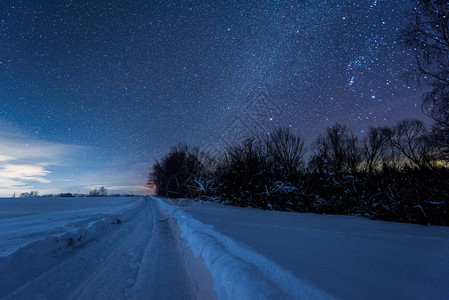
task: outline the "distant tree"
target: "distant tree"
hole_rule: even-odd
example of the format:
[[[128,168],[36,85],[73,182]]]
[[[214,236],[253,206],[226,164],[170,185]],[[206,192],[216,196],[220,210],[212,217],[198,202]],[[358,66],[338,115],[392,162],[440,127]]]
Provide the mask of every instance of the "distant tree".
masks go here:
[[[346,161],[346,170],[353,174],[356,173],[362,161],[362,154],[359,141],[358,138],[351,133],[348,133],[348,138],[346,142],[346,153],[345,157]]]
[[[390,130],[387,128],[375,128],[371,127],[368,132],[367,136],[363,137],[362,154],[363,158],[366,167],[366,171],[371,175],[375,169],[379,169],[382,165],[382,161],[385,155],[388,150],[388,145]]]
[[[280,128],[266,138],[265,141],[266,150],[269,158],[273,161],[273,165],[283,178],[281,179],[297,179],[298,175],[304,168],[304,157],[305,153],[304,142],[300,137],[293,134],[289,128]]]
[[[313,153],[309,160],[308,165],[308,170],[313,173],[323,174],[327,172],[328,170],[327,164],[330,160],[330,153],[329,144],[325,142],[324,138],[320,135],[314,143],[311,148]]]
[[[320,135],[312,146],[313,155],[312,156],[309,165],[309,169],[323,173],[332,173],[355,172],[361,161],[361,152],[358,139],[350,132],[346,126],[338,123],[336,124],[326,130],[326,135]]]
[[[432,136],[428,132],[423,123],[418,120],[412,119],[400,121],[393,127],[393,129],[389,135],[389,142],[404,155],[406,159],[414,165],[420,168],[433,168],[438,158],[439,148]]]
[[[99,189],[99,196],[105,197],[109,194],[108,193],[107,189],[103,186]]]
[[[69,193],[60,193],[59,196],[62,197],[73,197],[73,194]]]
[[[108,195],[108,193],[106,188],[102,186],[103,187],[99,188],[100,189],[95,188],[90,191],[89,192],[89,197],[104,197]]]
[[[25,192],[20,194],[21,199],[22,198],[31,197],[38,197],[39,193],[38,191],[31,191],[29,192]]]
[[[99,196],[99,192],[97,188],[90,190],[89,193],[89,197],[97,197]]]

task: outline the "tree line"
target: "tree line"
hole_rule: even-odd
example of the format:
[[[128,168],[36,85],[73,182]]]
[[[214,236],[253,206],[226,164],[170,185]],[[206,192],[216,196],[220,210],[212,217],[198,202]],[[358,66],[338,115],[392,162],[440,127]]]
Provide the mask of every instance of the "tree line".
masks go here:
[[[19,194],[18,198],[33,198],[40,197],[44,198],[57,197],[132,197],[136,195],[130,194],[110,194],[106,188],[102,186],[103,187],[91,189],[88,193],[74,193],[66,192],[54,194],[53,193],[40,195],[38,191],[34,191],[26,192]],[[16,194],[14,192],[13,198],[16,198]]]
[[[306,148],[301,137],[292,133],[289,128],[282,128],[269,135],[261,137],[250,137],[241,143],[229,147],[217,157],[212,157],[196,148],[178,144],[152,166],[148,184],[156,189],[156,194],[164,197],[205,199],[226,204],[244,207],[248,206],[276,210],[364,216],[373,219],[430,224],[448,225],[449,193],[449,160],[445,154],[443,142],[434,131],[428,131],[422,122],[415,120],[404,120],[391,127],[371,128],[364,137],[358,138],[345,125],[337,123],[327,129],[310,147],[310,156],[306,160]]]

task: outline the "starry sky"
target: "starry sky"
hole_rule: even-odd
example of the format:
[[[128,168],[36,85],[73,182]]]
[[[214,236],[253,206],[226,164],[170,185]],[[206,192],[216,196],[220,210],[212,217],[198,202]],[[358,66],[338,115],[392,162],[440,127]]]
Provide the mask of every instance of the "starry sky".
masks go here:
[[[31,190],[47,193],[87,191],[94,187],[105,186],[112,192],[149,193],[144,187],[151,164],[174,144],[183,142],[216,152],[240,135],[250,132],[267,133],[275,127],[287,126],[303,137],[308,145],[327,127],[336,122],[347,124],[355,134],[362,136],[369,126],[390,125],[403,118],[425,119],[420,107],[422,90],[404,80],[404,73],[413,66],[413,54],[398,43],[398,34],[413,20],[412,13],[417,4],[415,0],[365,0],[228,1],[0,1],[0,197]]]

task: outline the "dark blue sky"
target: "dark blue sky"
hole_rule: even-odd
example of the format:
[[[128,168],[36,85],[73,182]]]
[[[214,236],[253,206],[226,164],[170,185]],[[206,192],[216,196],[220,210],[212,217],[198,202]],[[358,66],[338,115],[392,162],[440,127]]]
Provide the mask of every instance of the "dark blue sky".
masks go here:
[[[277,126],[289,126],[309,144],[327,127],[338,121],[349,125],[356,134],[362,134],[370,126],[390,125],[400,119],[413,117],[425,119],[420,109],[422,91],[405,83],[403,75],[414,62],[409,52],[397,43],[399,33],[412,19],[411,14],[416,4],[413,0],[310,1],[304,1],[163,1],[0,1],[0,169],[0,196],[7,196],[15,192],[36,189],[42,192],[86,191],[95,186],[107,186],[113,191],[142,193],[150,165],[174,144],[184,142],[204,148],[221,148],[239,133],[247,131],[268,132]]]

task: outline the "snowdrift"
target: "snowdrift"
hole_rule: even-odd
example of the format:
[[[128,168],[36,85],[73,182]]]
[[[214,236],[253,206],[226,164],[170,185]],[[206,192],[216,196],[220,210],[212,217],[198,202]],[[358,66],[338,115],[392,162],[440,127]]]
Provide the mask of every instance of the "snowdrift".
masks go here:
[[[330,295],[308,283],[299,280],[290,273],[265,257],[247,248],[213,229],[212,225],[206,225],[184,213],[180,208],[166,203],[161,199],[155,198],[163,208],[169,212],[176,222],[180,229],[182,238],[186,240],[187,244],[196,256],[201,257],[205,265],[211,273],[215,290],[220,299],[334,299]]]
[[[25,282],[52,268],[62,260],[76,253],[73,250],[99,238],[116,227],[130,219],[144,204],[143,200],[134,201],[133,205],[129,203],[118,205],[113,208],[103,210],[106,214],[99,213],[95,210],[85,210],[83,214],[78,210],[66,211],[64,218],[52,223],[52,220],[42,219],[42,215],[31,215],[33,219],[48,223],[41,226],[30,226],[33,228],[24,228],[25,235],[16,237],[9,235],[2,230],[2,235],[8,237],[12,242],[3,239],[0,243],[2,251],[0,257],[0,297],[7,295]],[[11,221],[18,228],[17,222],[24,219],[19,216],[15,216],[19,221],[12,221],[15,217],[2,218],[2,222],[12,227]],[[11,234],[19,234],[18,231]]]
[[[386,299],[449,299],[449,227],[441,226],[426,226],[411,224],[369,220],[365,218],[352,216],[324,215],[308,213],[294,213],[228,206],[209,202],[195,202],[178,208],[189,217],[208,226],[213,226],[213,230],[231,239],[239,245],[258,253],[291,273],[294,277],[334,296],[343,299],[365,299],[369,300]]]

